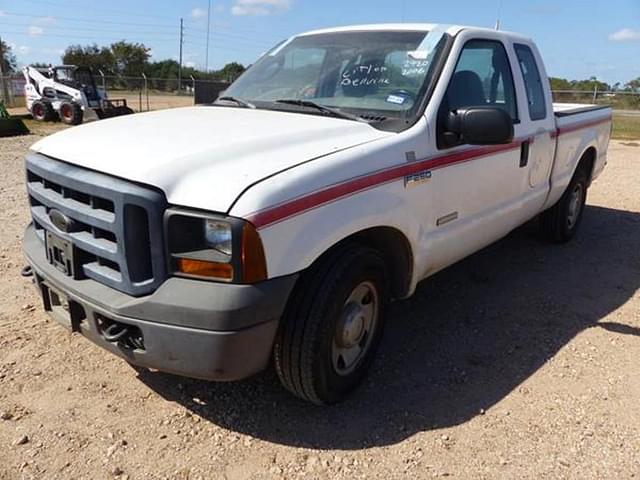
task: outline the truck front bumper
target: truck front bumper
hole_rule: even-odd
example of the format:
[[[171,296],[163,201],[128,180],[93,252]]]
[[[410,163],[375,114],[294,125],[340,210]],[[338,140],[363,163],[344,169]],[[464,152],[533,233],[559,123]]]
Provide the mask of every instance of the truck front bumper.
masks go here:
[[[229,381],[245,378],[265,368],[268,364],[279,321],[298,275],[277,278],[253,285],[237,285],[200,281],[173,277],[164,282],[153,294],[143,297],[132,297],[93,280],[75,280],[63,274],[47,261],[44,247],[31,224],[25,232],[24,250],[28,263],[32,267],[38,289],[43,299],[45,308],[52,317],[72,331],[76,331],[103,348],[135,365],[185,376],[210,380]],[[112,333],[126,331],[122,337]]]

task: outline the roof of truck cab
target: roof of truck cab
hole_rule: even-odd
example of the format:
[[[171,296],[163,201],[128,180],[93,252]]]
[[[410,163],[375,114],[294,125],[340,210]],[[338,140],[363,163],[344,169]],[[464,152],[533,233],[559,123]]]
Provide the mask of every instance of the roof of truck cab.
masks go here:
[[[436,28],[442,29],[451,35],[455,35],[464,30],[471,30],[479,32],[487,32],[496,33],[495,29],[471,26],[443,24],[425,23],[388,23],[384,24],[375,24],[353,25],[314,30],[303,33],[295,36],[302,36],[319,34],[332,33],[355,31],[430,31]],[[507,36],[527,40],[529,38],[513,32],[498,30],[498,32]]]

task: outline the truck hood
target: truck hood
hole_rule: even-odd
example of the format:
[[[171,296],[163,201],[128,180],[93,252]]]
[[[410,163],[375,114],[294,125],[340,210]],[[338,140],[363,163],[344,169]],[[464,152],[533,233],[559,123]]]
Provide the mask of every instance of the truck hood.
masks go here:
[[[162,189],[171,204],[222,212],[228,211],[236,199],[247,187],[264,178],[307,161],[391,135],[376,129],[367,124],[347,120],[295,113],[210,106],[199,106],[145,113],[99,121],[68,129],[45,138],[34,145],[32,150],[56,159]]]

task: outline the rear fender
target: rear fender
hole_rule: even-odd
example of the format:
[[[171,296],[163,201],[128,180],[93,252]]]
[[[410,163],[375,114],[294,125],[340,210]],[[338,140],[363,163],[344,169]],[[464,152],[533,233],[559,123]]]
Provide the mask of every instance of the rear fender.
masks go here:
[[[556,155],[550,181],[550,192],[544,205],[543,209],[551,208],[560,198],[568,186],[575,172],[582,157],[589,148],[594,148],[598,153],[598,131],[594,128],[590,128],[566,135],[566,137],[559,136],[557,140]]]

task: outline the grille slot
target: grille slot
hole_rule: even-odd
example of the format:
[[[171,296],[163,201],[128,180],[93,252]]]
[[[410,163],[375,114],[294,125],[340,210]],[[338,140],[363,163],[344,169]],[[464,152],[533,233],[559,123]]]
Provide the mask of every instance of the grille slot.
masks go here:
[[[145,188],[129,182],[62,162],[37,154],[28,154],[27,159],[27,188],[34,226],[41,240],[45,241],[45,230],[67,239],[73,244],[75,269],[74,278],[79,280],[90,278],[129,294],[137,296],[151,293],[166,277],[162,240],[162,216],[166,206],[164,195],[150,188]],[[71,221],[65,232],[60,230],[51,221],[50,212],[55,209]]]

